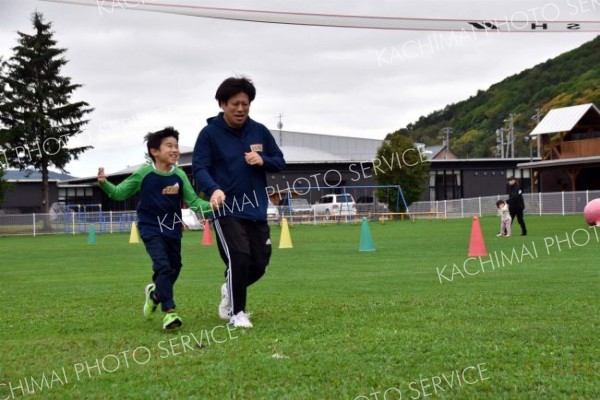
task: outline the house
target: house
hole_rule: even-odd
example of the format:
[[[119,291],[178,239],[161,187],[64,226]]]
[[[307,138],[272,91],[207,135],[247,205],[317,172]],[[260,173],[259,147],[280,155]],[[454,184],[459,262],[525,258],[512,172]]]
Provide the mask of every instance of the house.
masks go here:
[[[355,197],[372,196],[376,184],[373,160],[377,158],[377,151],[384,140],[287,131],[272,130],[272,134],[285,155],[287,166],[284,172],[266,174],[268,190],[275,205],[282,199],[274,198],[291,192],[313,203],[326,194],[347,191]],[[506,192],[506,176],[516,176],[526,192],[530,190],[530,169],[516,167],[532,160],[528,158],[501,159],[495,158],[469,159],[459,159],[443,145],[426,147],[422,144],[415,144],[418,150],[430,163],[429,177],[423,184],[424,190],[420,200],[445,200],[502,194]],[[136,196],[124,201],[111,200],[97,185],[97,176],[77,178],[51,172],[50,204],[57,202],[63,205],[95,206],[104,210],[120,211],[135,210],[138,200]],[[4,207],[6,213],[41,212],[41,180],[39,173],[23,172],[18,179],[18,190],[8,193]],[[194,184],[191,167],[193,148],[181,146],[180,166]],[[111,182],[118,184],[143,164],[126,167],[118,171],[108,171]],[[388,160],[377,160],[383,166],[400,167],[401,160],[399,156]],[[17,175],[7,174],[7,179],[15,181]]]
[[[529,135],[533,139],[537,140],[541,160],[517,164],[521,170],[530,170],[534,180],[534,187],[540,192],[590,190],[600,189],[600,110],[592,103],[554,109],[546,115]]]
[[[286,171],[267,174],[267,190],[275,204],[279,203],[280,198],[292,192],[313,203],[326,194],[347,191],[356,198],[373,194],[376,184],[373,160],[377,158],[377,151],[384,140],[377,139],[348,137],[298,132],[272,130],[272,134],[284,154],[287,164]],[[417,148],[430,163],[429,179],[425,182],[422,200],[446,200],[506,193],[506,177],[511,174],[519,178],[526,191],[529,187],[529,170],[520,171],[516,164],[530,159],[459,159],[443,145],[423,148],[423,144],[417,144]],[[70,192],[72,184],[93,187],[94,191],[87,203],[101,203],[103,210],[121,211],[136,209],[137,197],[117,202],[108,198],[96,185],[96,176],[61,183],[60,187]],[[191,163],[193,148],[182,146],[179,164],[193,183]],[[141,166],[136,164],[115,172],[109,171],[111,182],[117,184]],[[378,160],[383,167],[387,165],[400,169],[401,157],[397,156],[387,160]]]
[[[444,144],[443,145],[427,146],[425,151],[430,155],[428,159],[435,160],[455,160],[460,158],[453,152]]]
[[[11,188],[6,192],[4,201],[0,206],[3,213],[8,214],[33,213],[40,213],[42,210],[42,179],[41,172],[28,169],[23,170],[6,170],[4,175],[3,180],[11,184]],[[58,201],[59,201],[59,183],[73,178],[72,176],[65,174],[49,171],[49,206]],[[91,188],[84,189],[80,189],[82,195],[93,193]],[[76,190],[74,186],[70,190]]]
[[[432,159],[429,171],[429,179],[424,185],[424,191],[420,199],[424,201],[447,200],[504,194],[507,190],[507,177],[513,176],[517,178],[524,192],[530,192],[530,170],[520,170],[517,165],[531,159],[529,158],[487,158],[465,159],[448,159]]]

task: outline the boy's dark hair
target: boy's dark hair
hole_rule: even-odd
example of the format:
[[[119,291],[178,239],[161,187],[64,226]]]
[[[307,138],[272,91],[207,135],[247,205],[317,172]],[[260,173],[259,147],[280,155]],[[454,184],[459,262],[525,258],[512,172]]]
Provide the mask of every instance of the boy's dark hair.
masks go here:
[[[226,103],[232,97],[240,93],[245,93],[248,97],[250,102],[254,101],[256,94],[256,90],[252,81],[244,76],[232,77],[228,78],[221,83],[216,92],[215,97],[219,105]]]
[[[146,135],[143,140],[147,142],[147,146],[148,156],[152,159],[153,163],[155,161],[154,157],[151,153],[151,149],[160,149],[163,139],[170,137],[174,137],[178,141],[179,136],[179,132],[172,127],[166,127],[163,129],[155,132],[151,132]]]
[[[496,203],[497,207],[498,207],[503,204],[505,204],[507,203],[503,200],[498,200]]]

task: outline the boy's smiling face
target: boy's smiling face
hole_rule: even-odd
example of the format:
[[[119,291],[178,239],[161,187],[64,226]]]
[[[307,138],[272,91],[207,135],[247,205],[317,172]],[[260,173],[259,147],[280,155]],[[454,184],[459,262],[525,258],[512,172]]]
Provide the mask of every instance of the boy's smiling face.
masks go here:
[[[159,149],[151,149],[151,153],[154,158],[156,166],[157,165],[171,166],[174,165],[178,162],[180,154],[177,139],[174,137],[165,137],[162,141]]]

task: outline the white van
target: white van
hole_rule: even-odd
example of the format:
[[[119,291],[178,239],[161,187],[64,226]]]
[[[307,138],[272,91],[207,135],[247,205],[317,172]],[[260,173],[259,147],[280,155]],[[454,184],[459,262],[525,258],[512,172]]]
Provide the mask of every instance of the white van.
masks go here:
[[[328,194],[320,198],[319,201],[312,205],[312,209],[315,215],[324,215],[326,219],[337,216],[349,216],[356,215],[356,205],[351,194]]]

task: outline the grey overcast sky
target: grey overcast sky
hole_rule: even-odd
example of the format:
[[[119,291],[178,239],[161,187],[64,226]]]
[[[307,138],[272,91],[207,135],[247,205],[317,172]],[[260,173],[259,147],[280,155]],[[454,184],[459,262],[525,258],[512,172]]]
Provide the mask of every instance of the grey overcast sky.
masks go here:
[[[104,166],[109,173],[144,161],[143,134],[171,125],[181,132],[180,145],[192,147],[206,119],[219,111],[214,96],[217,85],[228,76],[242,73],[253,79],[257,87],[257,97],[251,108],[251,117],[276,130],[278,114],[282,114],[284,130],[382,139],[386,135],[448,104],[460,101],[504,78],[579,46],[595,37],[598,33],[452,33],[420,31],[392,31],[281,25],[208,19],[122,9],[144,0],[99,0],[103,8],[52,3],[34,0],[0,0],[0,56],[9,58],[16,43],[17,31],[32,33],[31,14],[37,9],[52,23],[58,45],[66,49],[69,62],[62,72],[84,86],[75,93],[74,100],[86,100],[95,110],[84,132],[74,143],[95,147],[68,166],[68,172],[77,177],[95,175],[98,166]],[[432,18],[531,19],[600,20],[600,0],[435,0],[321,0],[283,1],[239,0],[221,1],[163,0],[172,3],[263,10]]]

